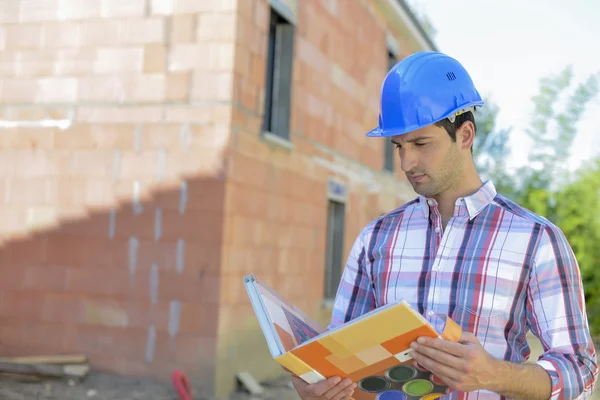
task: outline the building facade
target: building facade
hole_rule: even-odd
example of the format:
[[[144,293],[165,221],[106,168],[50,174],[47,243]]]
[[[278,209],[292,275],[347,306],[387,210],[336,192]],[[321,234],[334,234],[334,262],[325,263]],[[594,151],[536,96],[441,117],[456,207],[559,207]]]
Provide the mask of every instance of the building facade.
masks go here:
[[[134,376],[147,376],[167,380],[175,368],[185,371],[194,385],[221,399],[234,389],[236,372],[247,371],[260,381],[282,373],[272,360],[243,286],[243,275],[253,273],[326,325],[345,257],[360,229],[368,222],[415,196],[400,170],[392,147],[384,139],[366,138],[365,133],[377,124],[379,88],[391,64],[415,51],[435,49],[432,43],[402,0],[32,0],[7,2],[0,11],[0,191],[2,197],[0,239],[0,351],[2,355],[86,353],[93,368]]]

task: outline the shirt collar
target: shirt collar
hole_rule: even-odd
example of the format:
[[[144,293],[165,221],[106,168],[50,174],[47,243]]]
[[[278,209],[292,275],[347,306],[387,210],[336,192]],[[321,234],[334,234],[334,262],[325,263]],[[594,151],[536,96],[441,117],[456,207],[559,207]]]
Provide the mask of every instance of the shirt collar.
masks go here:
[[[469,219],[473,219],[491,203],[498,193],[492,181],[486,181],[476,192],[468,196],[458,198],[455,204],[455,216],[464,215],[469,217]],[[428,218],[430,207],[438,206],[436,200],[419,195],[420,206],[426,218]]]

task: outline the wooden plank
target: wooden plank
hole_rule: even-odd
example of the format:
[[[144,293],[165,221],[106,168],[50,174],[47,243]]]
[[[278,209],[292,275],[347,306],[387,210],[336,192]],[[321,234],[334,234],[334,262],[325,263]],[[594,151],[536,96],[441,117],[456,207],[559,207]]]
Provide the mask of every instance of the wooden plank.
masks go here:
[[[40,376],[55,377],[59,378],[66,377],[80,378],[85,376],[89,371],[89,366],[85,365],[67,365],[45,364],[30,364],[1,361],[0,364],[0,372],[5,373],[9,373],[24,374]]]
[[[38,376],[24,374],[8,373],[0,373],[0,380],[6,379],[7,380],[11,380],[19,382],[38,382],[42,381],[42,378]]]
[[[0,362],[24,363],[29,364],[84,364],[88,362],[87,356],[83,355],[43,355],[41,356],[26,356],[14,357],[0,358]]]

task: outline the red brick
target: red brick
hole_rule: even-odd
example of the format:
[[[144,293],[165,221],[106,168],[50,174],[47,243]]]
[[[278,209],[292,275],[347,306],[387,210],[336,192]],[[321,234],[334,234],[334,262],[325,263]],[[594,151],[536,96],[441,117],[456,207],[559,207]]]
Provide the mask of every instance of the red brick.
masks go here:
[[[66,267],[57,265],[47,265],[45,266],[29,266],[24,268],[24,279],[23,286],[25,289],[39,291],[63,291],[66,287]]]
[[[188,181],[187,192],[188,200],[186,206],[185,213],[192,210],[199,211],[208,211],[212,212],[225,210],[224,209],[223,199],[225,190],[224,183],[216,180],[193,180]],[[179,197],[179,193],[177,193],[177,198]]]
[[[55,60],[54,71],[55,75],[67,75],[69,76],[94,73],[97,67],[96,62],[97,50],[85,48],[81,48],[79,49],[66,49],[58,50]],[[108,55],[104,51],[103,56]],[[105,68],[102,64],[98,66]]]
[[[156,167],[157,153],[154,151],[145,151],[140,153],[136,153],[132,151],[123,151],[121,154],[121,167],[120,172],[122,177],[127,178],[137,178],[141,179],[146,178],[153,178],[156,174]]]
[[[77,79],[73,78],[43,78],[36,81],[38,87],[35,98],[35,103],[74,103],[77,99]]]
[[[234,47],[233,43],[199,43],[197,44],[178,44],[172,47],[171,53],[169,55],[169,70],[174,71],[179,71],[199,68],[213,70],[230,70],[233,64],[234,58]]]
[[[167,49],[165,45],[159,44],[151,44],[144,47],[143,73],[161,73],[167,71]]]
[[[193,44],[178,44],[172,47],[169,56],[169,71],[179,71],[193,69],[200,60],[206,53],[207,45]]]
[[[72,153],[72,160],[70,163],[71,171],[69,171],[71,176],[77,175],[88,178],[101,178],[108,179],[112,178],[113,166],[113,152],[109,150],[91,150],[81,149]]]
[[[254,24],[263,32],[267,32],[269,25],[269,5],[267,1],[263,0],[255,0],[253,10],[254,10],[253,19]]]
[[[240,184],[233,185],[229,185],[227,194],[231,201],[231,207],[229,211],[241,216],[252,218],[267,219],[270,201],[270,194],[261,189],[251,187]]]
[[[149,245],[144,241],[149,240],[154,241],[155,208],[146,206],[140,214],[134,213],[132,205],[128,202],[127,207],[123,207],[117,211],[116,216],[115,238],[117,238],[122,242],[124,246],[128,247],[128,241],[131,237],[135,237],[139,240],[138,255],[138,265],[142,265],[145,258],[148,264],[160,261],[151,259],[150,255],[159,255],[160,249],[165,248],[159,245],[157,249],[148,249]]]
[[[122,33],[122,40],[127,44],[138,44],[161,43],[165,42],[165,18],[151,18],[149,19],[131,19],[123,26]]]
[[[121,0],[104,0],[102,4],[102,9],[101,13],[102,17],[143,17],[146,12],[146,0],[130,0],[125,2]]]
[[[233,66],[234,71],[238,74],[242,76],[246,77],[250,75],[251,61],[251,51],[245,47],[237,45],[235,49],[235,58]]]
[[[262,42],[264,36],[264,32],[251,21],[243,18],[238,18],[237,23],[237,42],[241,44],[245,48],[249,50],[253,54],[259,54],[261,50]]]
[[[2,136],[0,139],[1,147],[9,149],[33,149],[37,148],[42,149],[50,149],[54,147],[56,130],[51,128],[32,128],[15,128],[3,130]],[[34,119],[46,119],[41,114],[40,117]],[[6,119],[21,120],[20,118],[9,118]],[[28,118],[24,118],[23,120],[28,120]]]
[[[191,87],[190,77],[190,73],[181,72],[179,73],[171,73],[167,74],[166,79],[166,91],[165,98],[167,102],[183,102],[189,100],[190,85]]]
[[[68,206],[75,207],[81,205],[85,198],[85,181],[83,177],[63,177],[56,179],[48,180],[48,196],[51,204],[58,204],[62,206]],[[65,169],[60,171],[64,174],[70,172],[70,169]]]
[[[0,7],[0,24],[10,24],[19,22],[19,11],[21,4],[20,2],[8,2],[5,4],[3,4],[3,7]]]
[[[49,189],[46,178],[36,178],[27,180],[19,179],[13,179],[7,180],[5,185],[4,202],[6,204],[12,205],[27,204],[49,204]]]
[[[148,74],[144,75],[139,75],[134,78],[133,83],[132,91],[128,100],[141,103],[148,102],[157,102],[164,101],[166,92],[166,79],[165,75],[159,74]]]
[[[197,16],[194,14],[182,14],[173,16],[171,20],[171,24],[170,43],[189,43],[194,41],[197,22]]]
[[[200,14],[198,18],[197,39],[200,42],[232,42],[235,40],[236,30],[236,15],[233,11],[229,13],[208,13]]]
[[[258,104],[259,98],[258,93],[259,91],[258,86],[251,82],[246,78],[239,78],[237,81],[238,84],[239,98],[241,105],[246,109],[257,113],[258,108]]]
[[[81,44],[85,46],[116,46],[122,43],[123,20],[113,19],[100,19],[98,20],[89,20],[84,23],[78,23],[81,27]]]
[[[131,79],[131,77],[119,76],[92,76],[88,77],[80,78],[78,90],[79,90],[78,97],[82,102],[120,102],[125,98],[127,87],[126,89],[127,78]]]
[[[213,110],[205,106],[173,106],[165,109],[165,121],[170,123],[177,122],[186,123],[207,124],[213,122]]]
[[[163,271],[160,275],[160,281],[158,289],[159,293],[158,297],[160,302],[165,299],[177,300],[183,302],[210,304],[214,305],[218,304],[219,283],[220,279],[218,276],[208,275],[196,279],[184,278],[180,277],[176,272],[170,271]]]
[[[55,20],[58,19],[59,13],[59,0],[31,0],[33,1],[19,2],[20,7],[18,13],[19,22],[24,23],[31,22]],[[11,22],[17,22],[16,20]]]
[[[155,150],[160,148],[164,148],[176,150],[180,149],[180,134],[182,126],[178,124],[150,124],[143,127],[141,146],[142,150]]]
[[[220,151],[228,144],[231,132],[227,123],[219,122],[215,122],[212,126],[193,126],[191,129],[192,134],[191,145],[191,150],[194,151],[204,149],[215,152]]]
[[[150,6],[150,11],[152,15],[169,15],[173,14],[174,5],[177,0],[149,0]]]
[[[98,268],[94,269],[88,268],[72,268],[68,270],[67,275],[66,287],[69,292],[76,294],[90,294],[120,297],[127,297],[131,290],[130,274],[125,264],[119,268],[107,266],[104,268]]]
[[[157,336],[157,348],[155,361],[157,365],[173,364],[175,368],[182,368],[187,371],[194,370],[199,366],[214,359],[217,347],[215,338],[211,337],[199,337],[196,335],[178,335],[173,339],[165,332],[160,332]],[[208,321],[209,325],[214,326],[215,325],[212,321]]]
[[[43,41],[42,45],[45,47],[73,47],[81,45],[83,27],[80,23],[74,22],[66,22],[64,21],[59,23],[45,23],[43,26],[42,35]]]
[[[104,207],[112,205],[116,199],[113,182],[109,179],[105,178],[106,179],[89,179],[86,183],[85,199],[82,204],[88,207]]]
[[[147,328],[150,326],[154,326],[157,331],[166,331],[168,326],[169,318],[169,306],[167,302],[160,302],[157,304],[151,304],[149,299],[143,300],[138,300],[128,301],[124,303],[124,307],[127,311],[128,319],[128,326],[132,327]]]
[[[1,304],[3,318],[17,318],[30,321],[39,320],[42,315],[42,306],[45,299],[43,294],[37,292],[26,290],[22,290],[19,285],[9,291],[5,289],[2,293],[2,300]]]
[[[71,353],[113,354],[125,359],[140,360],[144,360],[146,351],[147,339],[147,329],[138,328],[108,327],[79,325],[77,326],[68,327],[63,335],[64,340],[71,343]],[[124,369],[121,373],[127,373]]]
[[[102,8],[104,3],[96,0],[61,0],[57,9],[59,18],[63,20],[76,19],[89,19],[101,17]]]
[[[73,150],[76,149],[112,149],[116,148],[121,149],[132,149],[133,143],[135,125],[87,124],[83,124],[79,123],[64,131],[60,131],[53,135],[53,143],[56,148]]]
[[[10,25],[5,28],[5,48],[9,50],[14,49],[39,48],[42,43],[42,26],[39,24],[33,24],[29,25]]]
[[[5,103],[31,103],[35,98],[37,87],[35,79],[5,79],[2,86],[0,86],[0,102]]]
[[[85,322],[85,316],[82,298],[63,294],[49,294],[44,297],[44,303],[41,312],[42,316],[41,320],[45,322],[51,322],[68,324]],[[64,291],[64,286],[66,273],[63,267],[61,276],[63,279],[63,288],[60,289]]]
[[[229,72],[219,72],[199,71],[194,72],[192,94],[192,100],[228,100],[232,98],[233,94],[233,88],[234,76]]]
[[[174,13],[179,14],[204,12],[215,11],[219,11],[219,0],[205,0],[200,2],[192,0],[178,0],[174,2],[174,8],[173,6]]]
[[[65,351],[64,335],[65,329],[64,324],[53,322],[35,322],[29,324],[25,330],[23,326],[21,327],[23,337],[22,335],[21,341],[23,348],[20,353],[21,354],[32,355],[39,354],[42,349],[51,349],[59,354]]]
[[[234,153],[234,154],[229,163],[230,167],[230,172],[229,177],[231,181],[253,186],[259,188],[265,187],[269,179],[268,172],[268,166],[261,161],[239,153]]]
[[[0,26],[0,50],[5,51],[6,49],[6,28],[2,26]]]
[[[142,107],[78,107],[76,120],[83,122],[118,123],[129,123],[140,122],[149,123],[162,121],[163,117],[163,111],[161,107],[157,106],[146,106]]]
[[[144,55],[143,47],[131,47],[129,48],[101,48],[96,51],[96,56],[94,66],[94,73],[100,73],[125,72],[137,72],[142,70]]]
[[[25,51],[17,53],[18,60],[15,59],[16,75],[23,77],[36,76],[34,77],[50,76],[54,74],[56,56],[55,51],[51,50],[44,49],[36,51]]]
[[[191,303],[181,303],[179,327],[179,332],[184,335],[187,334],[203,336],[209,335],[214,328],[208,321],[217,321],[218,311],[216,307]]]
[[[223,217],[221,213],[207,210],[187,210],[184,214],[180,214],[178,210],[162,210],[163,216],[163,224],[162,228],[164,240],[171,240],[174,242],[179,238],[185,238],[188,240],[194,239],[203,240],[214,245],[218,245],[220,239],[219,234],[222,230]]]

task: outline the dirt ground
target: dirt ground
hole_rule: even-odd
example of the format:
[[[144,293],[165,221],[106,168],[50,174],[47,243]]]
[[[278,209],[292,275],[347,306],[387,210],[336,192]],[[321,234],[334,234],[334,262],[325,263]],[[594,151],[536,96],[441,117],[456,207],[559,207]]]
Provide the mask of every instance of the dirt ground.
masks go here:
[[[144,379],[127,378],[98,372],[92,372],[80,382],[61,380],[45,380],[41,382],[25,382],[6,377],[0,377],[0,400],[180,400],[170,383]],[[265,391],[260,400],[294,400],[300,398],[287,385],[287,381],[274,381],[265,386]],[[233,393],[229,400],[256,400],[256,398],[244,393]],[[195,390],[193,400],[215,400],[203,394],[199,390]]]
[[[85,379],[77,383],[65,380],[46,380],[39,382],[24,382],[9,378],[0,378],[0,399],[5,400],[101,400],[180,400],[170,384],[148,380],[126,378],[95,372],[89,374]]]
[[[146,379],[127,378],[98,372],[91,372],[85,379],[78,383],[59,380],[48,380],[41,382],[21,382],[10,378],[0,377],[0,400],[157,400],[180,400],[177,394],[169,382],[162,382]],[[284,378],[262,383],[265,390],[262,396],[254,397],[248,394],[240,392],[232,394],[229,400],[299,400],[298,396],[289,384],[289,379]],[[532,351],[531,359],[535,360],[542,350],[538,340],[531,336],[529,340]],[[193,400],[216,400],[203,394],[196,388]],[[597,390],[592,396],[590,400],[600,400],[600,394]]]

